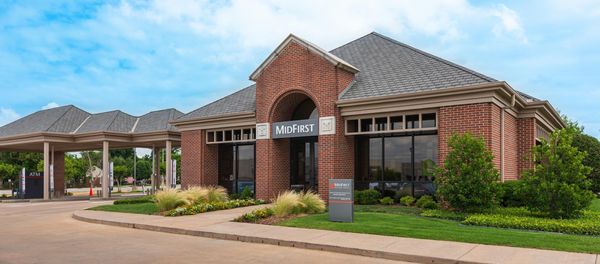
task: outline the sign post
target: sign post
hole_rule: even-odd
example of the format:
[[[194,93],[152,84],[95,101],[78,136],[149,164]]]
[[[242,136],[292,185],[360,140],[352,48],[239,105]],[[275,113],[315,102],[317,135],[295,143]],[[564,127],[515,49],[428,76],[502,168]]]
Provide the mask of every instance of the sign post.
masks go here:
[[[177,186],[177,160],[172,160],[172,177],[171,182],[172,180],[172,186],[171,186],[174,190]]]
[[[328,206],[329,220],[335,222],[353,222],[354,204],[354,197],[353,193],[354,189],[353,179],[329,179],[329,204]]]
[[[20,193],[20,198],[23,199],[25,198],[26,184],[26,177],[25,179],[26,173],[26,169],[24,168],[22,168],[20,176],[20,188],[19,195]]]
[[[114,164],[115,163],[111,162],[109,164],[109,197],[112,192],[114,184]]]

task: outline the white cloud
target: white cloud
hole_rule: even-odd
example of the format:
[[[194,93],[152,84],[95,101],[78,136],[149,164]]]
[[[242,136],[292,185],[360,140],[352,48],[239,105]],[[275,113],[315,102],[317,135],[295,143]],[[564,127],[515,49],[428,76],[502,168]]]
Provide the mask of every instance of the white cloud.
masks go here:
[[[51,102],[47,104],[40,109],[45,110],[58,107],[61,106],[55,102]]]
[[[20,115],[13,110],[14,109],[6,108],[0,108],[0,126],[7,124],[20,118]]]
[[[500,23],[493,27],[493,31],[497,36],[501,36],[504,34],[511,34],[515,36],[521,43],[528,43],[527,37],[525,36],[525,32],[521,24],[519,16],[517,12],[501,4],[495,9],[491,11],[491,14],[499,19],[500,19]]]

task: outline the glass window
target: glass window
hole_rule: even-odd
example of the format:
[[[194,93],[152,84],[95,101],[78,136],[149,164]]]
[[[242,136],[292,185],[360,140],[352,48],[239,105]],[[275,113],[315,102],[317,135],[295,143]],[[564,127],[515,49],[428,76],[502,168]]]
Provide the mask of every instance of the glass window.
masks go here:
[[[435,169],[438,163],[438,135],[419,135],[414,137],[415,175],[416,173],[415,182],[415,195],[433,194],[435,191],[435,187],[433,183]]]
[[[223,131],[217,131],[215,132],[216,134],[216,141],[218,142],[222,142],[223,140]]]
[[[358,132],[358,120],[347,120],[347,132],[349,133],[353,133]]]
[[[233,140],[241,140],[241,130],[234,130],[232,131],[233,135]]]
[[[367,118],[369,119],[362,119],[360,120],[361,126],[361,132],[368,132],[373,131],[372,128],[373,122],[371,118]]]
[[[233,193],[234,191],[233,185],[235,180],[234,173],[234,154],[235,156],[234,149],[236,147],[229,144],[219,144],[219,159],[218,163],[219,165],[218,172],[219,176],[218,181],[218,185],[222,186],[228,190],[228,192]]]
[[[390,129],[393,130],[398,130],[403,129],[403,116],[391,116],[390,119]]]
[[[387,117],[377,117],[379,118],[375,118],[375,131],[383,131],[387,130]]]
[[[254,192],[254,170],[255,158],[254,145],[238,145],[237,170],[237,193],[241,192],[246,187],[247,187]]]
[[[369,138],[369,178],[378,180],[382,179],[383,168],[382,167],[382,144],[383,138]]]
[[[406,129],[412,129],[419,128],[419,115],[407,115],[406,118]]]
[[[208,137],[207,141],[210,142],[214,142],[215,140],[215,133],[213,132],[209,132],[207,133]]]
[[[385,146],[384,158],[385,162],[385,170],[384,181],[412,181],[412,161],[411,157],[412,137],[408,136],[404,136],[402,137],[386,137],[384,142]]]
[[[435,128],[436,126],[436,114],[434,113],[430,113],[428,114],[422,114],[422,128]]]
[[[232,131],[230,130],[226,130],[228,131],[224,131],[224,135],[225,139],[223,140],[228,141],[232,141]]]

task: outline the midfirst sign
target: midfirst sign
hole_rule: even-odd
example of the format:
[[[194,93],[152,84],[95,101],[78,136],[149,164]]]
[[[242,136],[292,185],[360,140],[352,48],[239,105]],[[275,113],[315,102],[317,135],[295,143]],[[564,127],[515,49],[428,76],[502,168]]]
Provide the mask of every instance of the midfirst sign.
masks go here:
[[[328,208],[329,218],[330,221],[339,222],[353,222],[354,206],[353,208],[354,200],[353,194],[354,188],[353,179],[329,179],[329,204]]]
[[[319,134],[318,121],[317,119],[307,119],[303,120],[298,120],[282,122],[274,123],[272,125],[272,138],[276,139],[279,138],[305,137],[310,136],[316,136]]]

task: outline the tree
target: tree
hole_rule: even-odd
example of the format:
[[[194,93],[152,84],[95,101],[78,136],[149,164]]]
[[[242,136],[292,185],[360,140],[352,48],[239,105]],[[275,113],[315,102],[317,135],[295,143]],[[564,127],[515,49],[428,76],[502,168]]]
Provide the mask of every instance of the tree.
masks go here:
[[[577,148],[579,151],[587,153],[583,161],[583,164],[591,168],[591,172],[588,176],[591,182],[591,190],[595,193],[600,193],[600,141],[594,137],[586,134],[581,133],[577,133],[574,137],[573,142],[573,146]]]
[[[11,164],[4,163],[0,163],[0,187],[4,181],[8,181],[10,179],[13,183],[16,182],[18,172],[18,168]]]
[[[448,146],[450,150],[444,162],[444,166],[437,169],[435,182],[438,186],[437,193],[441,201],[446,202],[453,208],[462,211],[478,211],[492,207],[499,203],[500,196],[500,187],[498,183],[500,179],[499,173],[495,167],[493,161],[493,154],[485,145],[483,138],[467,134],[455,134],[450,137],[448,141]]]
[[[587,178],[591,168],[583,164],[586,154],[572,145],[574,138],[579,132],[571,127],[552,132],[549,141],[542,139],[542,143],[533,148],[533,157],[536,162],[534,168],[525,172],[522,179],[524,183],[521,188],[521,193],[525,198],[526,205],[530,211],[544,213],[553,218],[572,218],[580,215],[582,210],[588,207],[594,197],[593,193],[589,190],[591,183]]]

